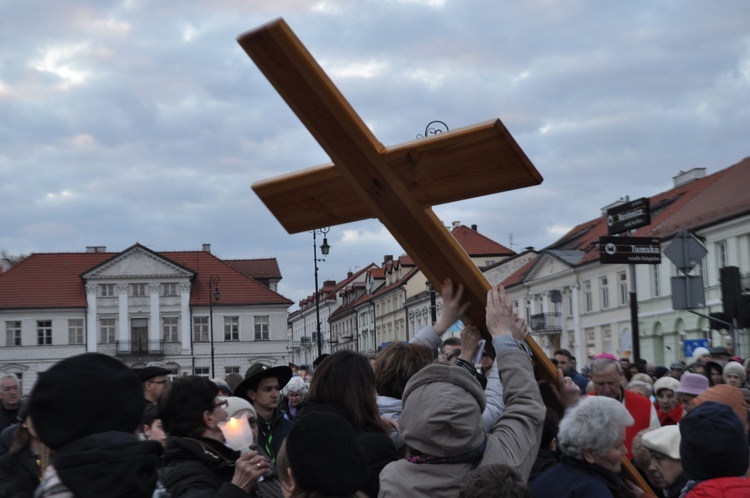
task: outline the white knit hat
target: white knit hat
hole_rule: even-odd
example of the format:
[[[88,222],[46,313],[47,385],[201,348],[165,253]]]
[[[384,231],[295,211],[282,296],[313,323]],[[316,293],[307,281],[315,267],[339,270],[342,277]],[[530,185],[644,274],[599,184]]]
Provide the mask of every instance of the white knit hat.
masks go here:
[[[660,378],[655,381],[654,386],[654,393],[658,395],[659,391],[665,389],[669,389],[674,392],[678,389],[680,384],[678,380],[674,378],[669,376],[665,376]]]

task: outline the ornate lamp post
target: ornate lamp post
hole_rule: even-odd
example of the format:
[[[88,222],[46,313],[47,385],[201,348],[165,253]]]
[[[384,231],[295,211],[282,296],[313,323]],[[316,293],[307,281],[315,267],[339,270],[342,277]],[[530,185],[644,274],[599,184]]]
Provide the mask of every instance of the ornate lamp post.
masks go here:
[[[318,229],[312,230],[313,238],[314,260],[315,293],[316,324],[318,356],[322,355],[322,348],[321,325],[319,311],[318,263],[326,260],[323,258],[321,259],[317,258],[316,234],[320,234],[324,235],[323,243],[321,244],[320,249],[323,256],[328,255],[330,250],[330,246],[327,242],[327,237],[324,236],[330,231],[330,226]]]
[[[213,319],[213,306],[212,306],[214,299],[217,303],[220,299],[220,293],[218,286],[221,278],[217,275],[212,275],[209,280],[209,305],[210,345],[211,369],[211,378],[215,378],[214,348]]]

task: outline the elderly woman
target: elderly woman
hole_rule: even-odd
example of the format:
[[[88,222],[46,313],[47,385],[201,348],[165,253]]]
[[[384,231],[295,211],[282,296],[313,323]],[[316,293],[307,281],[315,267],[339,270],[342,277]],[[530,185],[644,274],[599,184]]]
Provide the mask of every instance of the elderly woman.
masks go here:
[[[561,455],[561,461],[540,475],[533,483],[531,489],[531,497],[585,497],[610,498],[618,495],[621,484],[620,474],[622,457],[628,453],[625,447],[625,428],[633,424],[633,418],[622,404],[614,399],[603,396],[589,396],[567,411],[560,424],[558,439]]]
[[[220,498],[240,496],[259,496],[255,486],[260,477],[269,473],[270,464],[266,458],[254,451],[249,451],[242,454],[226,446],[219,424],[227,420],[227,400],[219,397],[219,388],[208,379],[196,376],[179,377],[159,400],[159,412],[164,428],[168,435],[165,447],[162,466],[159,470],[159,478],[172,498]]]
[[[680,496],[682,488],[686,485],[688,480],[687,476],[683,471],[680,456],[680,443],[681,439],[679,427],[675,425],[670,425],[646,432],[642,438],[642,444],[649,452],[650,459],[647,476],[656,489],[661,489],[664,498],[676,498]]]
[[[280,403],[280,409],[288,414],[289,418],[296,420],[299,416],[301,404],[304,400],[308,390],[308,387],[304,380],[300,377],[296,376],[297,377],[292,377],[283,390],[284,398]]]
[[[681,382],[671,377],[661,377],[654,384],[654,390],[657,399],[654,404],[659,420],[661,426],[674,425],[678,423],[683,415],[683,407],[677,397],[676,392],[679,388]]]

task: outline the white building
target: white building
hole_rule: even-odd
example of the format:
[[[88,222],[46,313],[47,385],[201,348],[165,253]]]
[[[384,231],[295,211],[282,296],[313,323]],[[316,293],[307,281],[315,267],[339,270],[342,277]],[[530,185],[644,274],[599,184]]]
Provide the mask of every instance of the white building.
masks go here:
[[[29,392],[39,373],[61,359],[86,352],[99,352],[116,357],[136,370],[153,361],[163,362],[177,375],[195,374],[222,378],[229,372],[243,373],[256,360],[271,364],[288,362],[286,327],[287,309],[293,303],[273,290],[281,277],[275,259],[223,261],[210,253],[209,244],[202,251],[156,252],[137,244],[121,252],[108,252],[102,247],[91,247],[80,253],[35,253],[0,275],[0,316],[5,332],[0,341],[0,372],[13,372],[22,379],[24,394]],[[266,285],[252,277],[257,275]]]

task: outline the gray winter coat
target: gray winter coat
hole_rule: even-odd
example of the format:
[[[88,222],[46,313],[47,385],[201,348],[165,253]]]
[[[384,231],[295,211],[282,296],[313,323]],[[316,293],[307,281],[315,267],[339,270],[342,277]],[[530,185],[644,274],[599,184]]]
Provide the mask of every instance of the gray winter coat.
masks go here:
[[[468,453],[480,446],[486,437],[486,446],[483,456],[475,463],[412,463],[404,459],[388,464],[380,474],[380,497],[454,498],[469,472],[478,465],[505,464],[517,470],[525,481],[536,458],[546,409],[541,397],[529,356],[508,336],[493,339],[493,345],[497,353],[497,363],[504,390],[505,410],[489,435],[482,430],[482,414],[486,401],[480,385],[470,374],[458,368],[441,365],[428,366],[410,380],[405,390],[400,424],[405,442],[408,446],[424,454],[436,457],[452,457]]]

